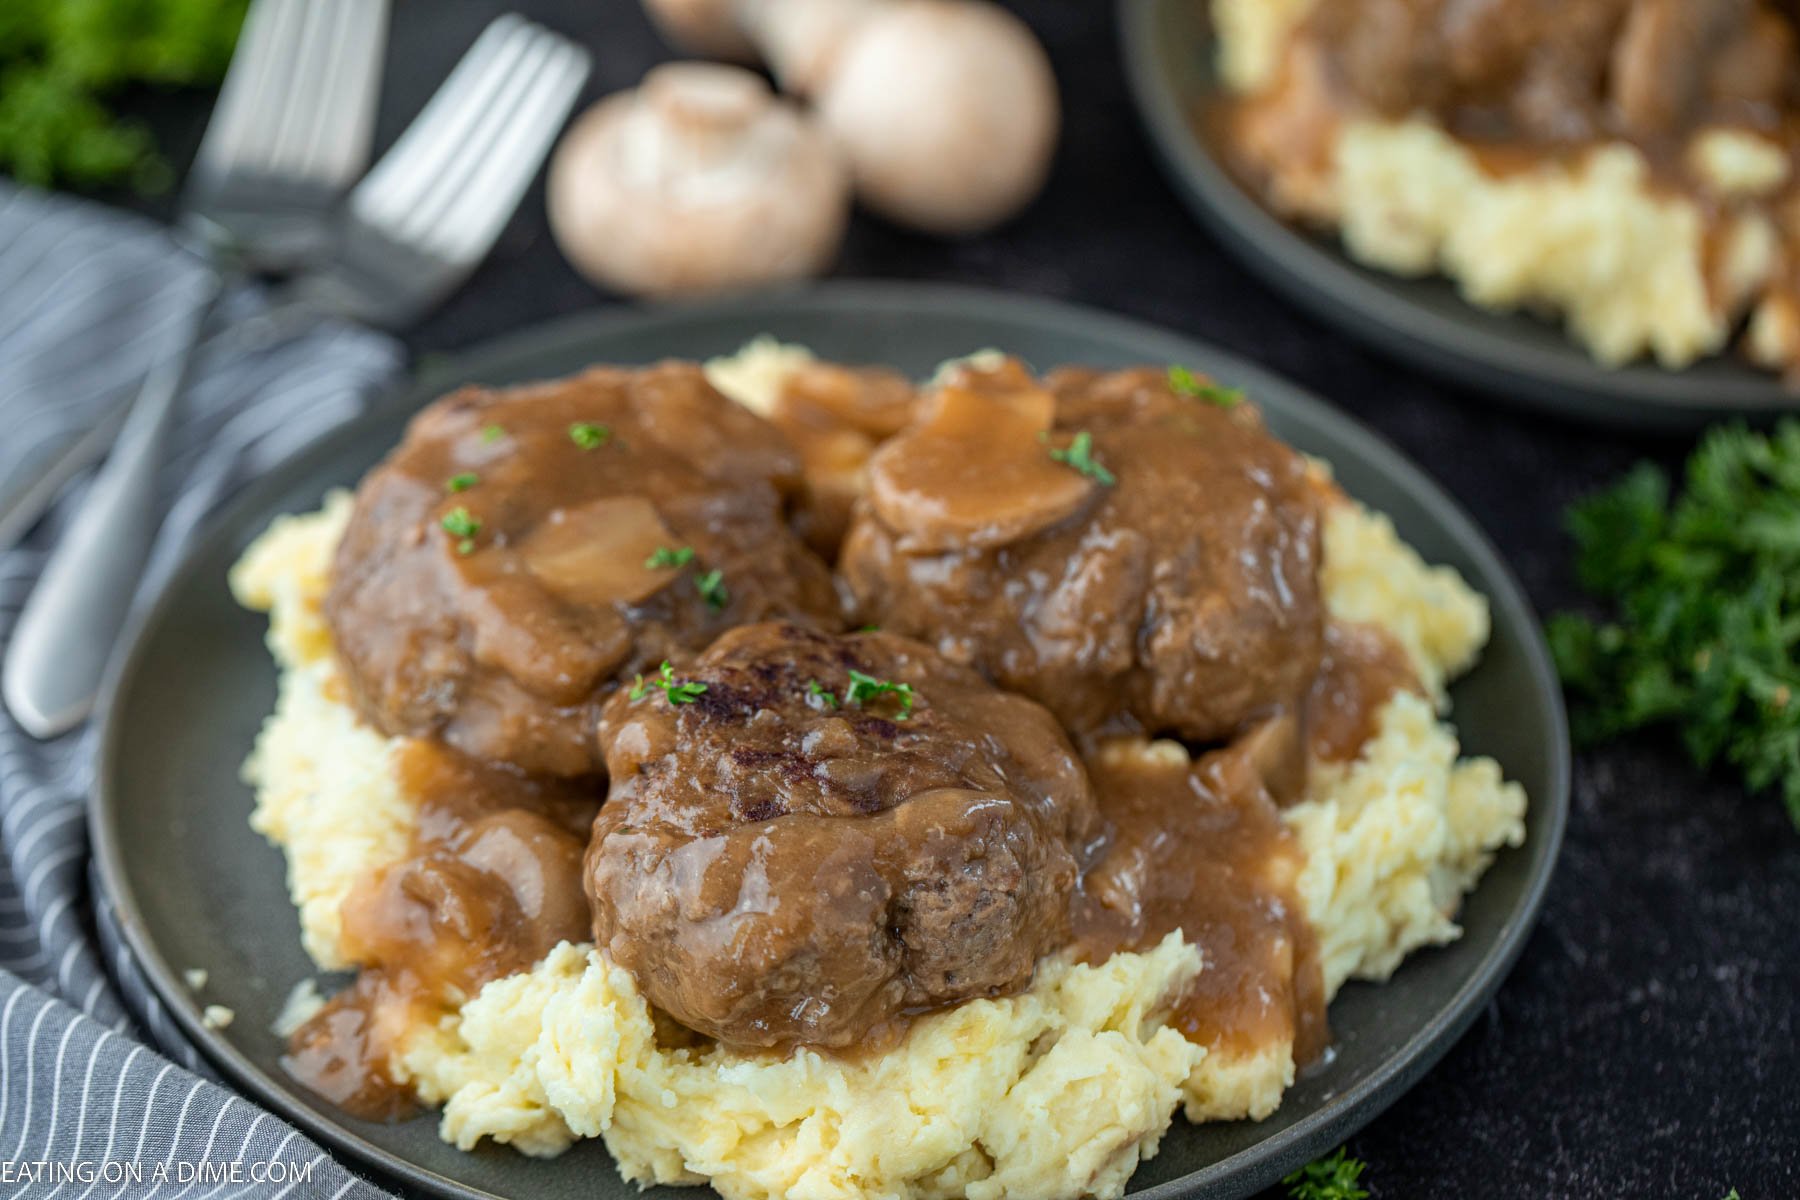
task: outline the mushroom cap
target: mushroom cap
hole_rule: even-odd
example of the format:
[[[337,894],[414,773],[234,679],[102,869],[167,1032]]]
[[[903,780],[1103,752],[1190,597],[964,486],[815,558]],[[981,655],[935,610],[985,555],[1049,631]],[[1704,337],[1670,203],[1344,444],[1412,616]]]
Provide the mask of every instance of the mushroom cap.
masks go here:
[[[815,95],[833,75],[840,52],[867,18],[890,4],[892,0],[733,0],[740,30],[760,51],[783,91],[806,98]]]
[[[848,156],[860,198],[873,210],[897,222],[938,234],[968,234],[988,229],[1016,213],[1040,190],[1050,167],[1060,121],[1056,83],[1044,50],[1021,20],[986,0],[891,0],[862,21],[841,49],[817,101],[821,116]]]
[[[830,263],[842,239],[850,198],[847,171],[829,136],[795,107],[774,97],[760,75],[721,63],[668,63],[649,72],[640,88],[606,97],[576,120],[557,149],[548,180],[549,216],[558,244],[574,265],[596,283],[626,293],[661,296],[743,288],[816,274]]]
[[[737,24],[734,0],[644,0],[645,10],[665,39],[683,51],[708,58],[747,63],[757,61],[756,49]]]

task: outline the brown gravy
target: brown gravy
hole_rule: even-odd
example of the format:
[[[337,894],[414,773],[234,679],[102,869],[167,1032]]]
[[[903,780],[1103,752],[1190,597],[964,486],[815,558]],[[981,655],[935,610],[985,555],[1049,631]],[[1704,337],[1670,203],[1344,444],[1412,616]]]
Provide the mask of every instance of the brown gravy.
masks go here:
[[[1361,114],[1396,120],[1423,113],[1457,138],[1490,177],[1501,178],[1550,163],[1576,160],[1598,145],[1623,142],[1637,148],[1648,166],[1650,187],[1696,205],[1702,218],[1701,272],[1715,303],[1730,313],[1754,304],[1776,313],[1800,310],[1800,12],[1789,0],[1324,0],[1301,21],[1271,82],[1252,94],[1210,105],[1195,116],[1203,137],[1222,145],[1232,170],[1282,215],[1330,226],[1336,215],[1321,189],[1330,175],[1338,130],[1346,119]],[[1756,195],[1722,195],[1690,154],[1699,134],[1714,129],[1749,131],[1771,140],[1788,158],[1787,179]],[[1758,215],[1777,232],[1776,263],[1747,296],[1732,247],[1747,215]],[[1788,382],[1800,387],[1800,362],[1783,350]]]
[[[566,379],[496,390],[468,387],[441,398],[414,417],[401,444],[364,478],[334,562],[325,611],[344,678],[364,720],[387,734],[441,740],[478,759],[506,761],[533,773],[579,776],[601,772],[593,731],[599,706],[617,686],[669,659],[696,652],[733,625],[780,616],[835,627],[841,616],[829,571],[789,530],[786,505],[801,482],[798,457],[777,429],[714,390],[694,365],[667,363],[641,369],[597,368]]]
[[[346,898],[342,909],[344,949],[362,967],[354,983],[294,1032],[283,1066],[297,1080],[356,1116],[377,1120],[402,1116],[411,1110],[410,1091],[387,1070],[395,1036],[414,1024],[455,1008],[488,982],[531,966],[559,942],[586,940],[589,914],[581,890],[581,858],[598,801],[596,784],[528,778],[505,768],[480,764],[436,743],[414,740],[402,744],[398,773],[404,790],[418,805],[418,826],[410,856],[365,878]]]
[[[1318,592],[1319,492],[1302,456],[1267,432],[1255,407],[1231,397],[1178,394],[1164,370],[1095,371],[1064,367],[1038,382],[1014,359],[993,367],[955,369],[917,422],[871,459],[869,496],[856,510],[838,567],[863,619],[928,642],[953,661],[972,663],[998,683],[1044,704],[1076,735],[1137,730],[1210,742],[1226,740],[1251,718],[1303,691],[1320,652],[1322,609]]]
[[[1301,749],[1326,762],[1352,758],[1373,733],[1379,710],[1396,691],[1420,688],[1401,648],[1379,628],[1331,622],[1321,668],[1300,707],[1301,718],[1279,713],[1229,745],[1190,759],[1170,743],[1130,754],[1131,743],[1104,743],[1086,759],[1106,829],[1072,906],[1076,950],[1084,961],[1100,961],[1121,950],[1146,950],[1177,929],[1201,949],[1204,968],[1176,1008],[1175,1023],[1188,1038],[1217,1051],[1245,1053],[1291,1036],[1296,1063],[1305,1065],[1329,1044],[1325,997],[1314,932],[1293,886],[1305,858],[1280,816],[1279,798],[1295,797],[1293,755]]]
[[[1145,950],[1176,930],[1201,949],[1203,969],[1177,1006],[1175,1023],[1191,1040],[1215,1050],[1249,1052],[1278,1039],[1293,1037],[1297,1062],[1309,1061],[1328,1041],[1323,990],[1313,933],[1292,886],[1303,859],[1258,774],[1241,754],[1228,747],[1190,763],[1181,755],[1125,755],[1116,742],[1088,761],[1109,834],[1094,865],[1085,875],[1074,908],[1075,943],[1083,961],[1098,962],[1121,950]]]
[[[1570,146],[1606,138],[1632,141],[1654,159],[1674,160],[1692,133],[1711,125],[1740,125],[1780,136],[1800,101],[1792,12],[1767,0],[1332,0],[1313,9],[1298,32],[1300,41],[1321,51],[1328,81],[1347,102],[1393,118],[1426,111],[1457,136],[1482,145]]]
[[[1424,691],[1404,649],[1385,631],[1372,625],[1334,621],[1326,625],[1324,654],[1304,704],[1304,723],[1311,756],[1323,762],[1351,761],[1375,734],[1377,717],[1388,699],[1399,691]]]
[[[1088,777],[1051,714],[889,633],[834,637],[794,625],[740,626],[682,671],[708,686],[684,705],[614,696],[599,731],[616,782],[603,815],[599,778],[533,776],[421,738],[401,743],[397,774],[419,817],[411,854],[360,883],[343,903],[343,947],[361,969],[355,983],[295,1032],[284,1066],[299,1081],[359,1117],[388,1120],[411,1111],[410,1090],[388,1070],[398,1034],[456,1009],[489,981],[528,968],[561,941],[587,941],[599,910],[601,943],[692,1029],[777,1051],[796,1043],[867,1054],[891,1045],[914,1016],[971,995],[1004,995],[1028,984],[1036,957],[1068,944],[1087,962],[1152,946],[1176,929],[1201,947],[1206,967],[1174,1013],[1184,1035],[1217,1050],[1248,1052],[1289,1037],[1304,1064],[1329,1040],[1317,945],[1294,886],[1304,859],[1279,810],[1304,793],[1307,763],[1353,758],[1394,691],[1419,687],[1402,650],[1381,630],[1327,620],[1315,585],[1317,514],[1329,496],[1265,435],[1253,411],[1174,402],[1149,372],[1103,377],[1063,372],[1054,396],[1008,370],[985,382],[989,418],[1019,425],[1017,477],[1044,477],[1033,501],[997,494],[977,471],[908,531],[954,543],[982,529],[1069,539],[1069,516],[1118,500],[1043,452],[1055,404],[1070,405],[1113,461],[1178,482],[1193,453],[1178,460],[1158,443],[1200,441],[1206,460],[1234,477],[1227,511],[1285,509],[1247,556],[1231,550],[1230,512],[1201,511],[1205,487],[1190,504],[1161,506],[1127,491],[1129,522],[1178,544],[1181,521],[1210,530],[1214,591],[1256,590],[1256,572],[1271,569],[1288,593],[1252,661],[1234,660],[1258,685],[1216,718],[1225,735],[1189,752],[1125,754],[1116,722],[1081,741]],[[690,911],[717,910],[716,926],[744,927],[741,881],[700,890],[636,861],[662,839],[673,858],[697,847],[773,889],[769,855],[788,850],[785,889],[804,903],[780,908],[752,950],[730,949]],[[828,958],[851,981],[874,981],[848,1013],[797,1020],[788,1001]],[[917,708],[888,694],[852,704],[850,672],[917,683]],[[969,412],[939,409],[932,435],[967,441]],[[1096,629],[1119,614],[1091,595]],[[890,469],[890,500],[907,492],[906,472]],[[808,916],[819,895],[831,895],[828,919]],[[943,455],[922,463],[940,474],[953,468]],[[583,874],[606,886],[591,904]]]

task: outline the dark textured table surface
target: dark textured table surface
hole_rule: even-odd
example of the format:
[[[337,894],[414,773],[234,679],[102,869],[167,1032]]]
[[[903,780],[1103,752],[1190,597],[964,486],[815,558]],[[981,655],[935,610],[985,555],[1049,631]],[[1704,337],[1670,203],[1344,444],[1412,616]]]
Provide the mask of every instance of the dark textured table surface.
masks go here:
[[[1794,1200],[1800,1190],[1800,842],[1776,801],[1690,767],[1665,738],[1645,738],[1579,755],[1569,835],[1541,923],[1495,1003],[1430,1075],[1349,1144],[1370,1166],[1364,1180],[1375,1197],[1674,1197],[1715,1200],[1735,1186],[1744,1200]],[[956,281],[1081,302],[1166,325],[1261,361],[1363,418],[1424,465],[1473,512],[1509,559],[1542,613],[1576,600],[1558,517],[1563,505],[1643,456],[1678,461],[1687,443],[1624,437],[1509,410],[1374,355],[1281,302],[1195,226],[1158,173],[1126,96],[1109,6],[1101,0],[1019,0],[1014,6],[1047,43],[1061,82],[1067,124],[1053,177],[1038,204],[1000,232],[958,244],[925,239],[859,216],[835,273],[839,277]],[[488,262],[455,299],[409,339],[418,353],[449,352],[549,318],[619,301],[588,286],[562,260],[548,234],[540,188],[528,198]],[[399,0],[379,140],[385,146],[501,3],[497,0]],[[629,0],[510,0],[513,6],[584,42],[596,55],[593,96],[634,84],[649,65],[670,56]],[[200,98],[151,99],[143,108],[177,158],[191,153],[206,111]]]

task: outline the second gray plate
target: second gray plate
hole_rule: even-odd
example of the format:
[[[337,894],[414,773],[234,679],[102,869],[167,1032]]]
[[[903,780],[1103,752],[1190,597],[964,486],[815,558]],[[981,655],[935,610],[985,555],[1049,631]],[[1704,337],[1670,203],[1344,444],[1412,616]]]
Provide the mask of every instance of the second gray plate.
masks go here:
[[[856,284],[700,306],[581,317],[466,354],[280,468],[232,507],[174,575],[136,634],[106,705],[90,824],[102,886],[117,912],[128,946],[186,1033],[245,1092],[327,1144],[417,1189],[449,1197],[506,1197],[512,1200],[622,1200],[637,1196],[596,1141],[553,1160],[532,1160],[500,1147],[464,1154],[437,1140],[431,1116],[388,1125],[354,1121],[291,1083],[278,1066],[283,1044],[269,1029],[291,986],[312,974],[283,884],[284,859],[247,827],[252,798],[237,771],[275,697],[276,673],[263,644],[264,618],[236,607],[226,589],[227,568],[275,514],[312,509],[328,488],[350,485],[397,441],[407,415],[451,385],[472,381],[496,384],[561,375],[598,361],[629,363],[726,353],[762,332],[807,344],[833,360],[892,364],[920,376],[944,359],[983,347],[1004,347],[1038,366],[1185,362],[1250,391],[1278,433],[1303,450],[1330,459],[1348,492],[1391,514],[1401,533],[1430,560],[1451,564],[1492,600],[1493,638],[1479,666],[1452,690],[1467,752],[1494,756],[1531,795],[1526,846],[1503,854],[1464,909],[1462,941],[1415,957],[1386,986],[1349,985],[1332,1007],[1337,1057],[1299,1081],[1270,1120],[1191,1127],[1180,1121],[1131,1184],[1144,1197],[1243,1197],[1325,1150],[1374,1117],[1443,1055],[1500,985],[1533,924],[1561,838],[1568,798],[1568,741],[1558,689],[1532,612],[1514,579],[1472,521],[1426,475],[1378,438],[1322,402],[1216,348],[1085,309],[967,290]],[[203,999],[237,1011],[228,1029],[207,1029],[180,973],[198,966],[211,976]]]
[[[1274,216],[1227,170],[1202,132],[1203,116],[1218,97],[1206,0],[1119,0],[1120,38],[1131,92],[1159,157],[1180,197],[1223,244],[1270,284],[1313,314],[1391,354],[1502,400],[1618,427],[1676,432],[1735,415],[1760,420],[1800,411],[1800,397],[1784,389],[1776,376],[1725,356],[1676,372],[1641,363],[1612,369],[1598,364],[1555,325],[1532,317],[1488,312],[1465,301],[1447,279],[1404,279],[1357,264],[1333,241],[1298,230]]]

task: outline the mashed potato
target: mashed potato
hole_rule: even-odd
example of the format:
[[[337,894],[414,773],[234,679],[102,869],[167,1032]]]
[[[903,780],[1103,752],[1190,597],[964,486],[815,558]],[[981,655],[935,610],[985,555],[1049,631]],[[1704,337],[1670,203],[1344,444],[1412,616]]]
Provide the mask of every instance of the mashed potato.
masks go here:
[[[1800,338],[1790,297],[1777,286],[1781,233],[1760,205],[1788,182],[1789,158],[1779,145],[1755,133],[1720,128],[1704,131],[1691,141],[1685,165],[1700,194],[1692,197],[1655,186],[1644,154],[1627,142],[1603,143],[1568,161],[1550,160],[1503,175],[1488,171],[1468,147],[1424,117],[1395,120],[1353,116],[1338,121],[1323,162],[1282,162],[1269,181],[1278,205],[1291,215],[1337,228],[1352,257],[1404,277],[1441,273],[1456,281],[1467,300],[1489,309],[1560,313],[1573,335],[1603,364],[1619,365],[1648,354],[1665,367],[1679,368],[1723,349],[1747,314],[1752,328],[1745,344],[1758,363],[1783,370],[1800,364]],[[1212,0],[1222,78],[1238,93],[1253,96],[1281,80],[1288,39],[1317,0]]]
[[[410,1032],[392,1069],[441,1110],[441,1136],[466,1149],[488,1138],[533,1155],[557,1154],[578,1138],[603,1137],[625,1178],[645,1184],[709,1182],[728,1198],[968,1197],[983,1200],[1120,1195],[1137,1163],[1154,1155],[1178,1107],[1193,1121],[1267,1116],[1295,1076],[1291,1044],[1234,1056],[1210,1054],[1162,1023],[1169,1003],[1203,965],[1197,949],[1173,934],[1156,948],[1085,967],[1061,957],[1045,960],[1024,994],[969,1003],[918,1020],[894,1050],[856,1063],[805,1051],[784,1058],[729,1050],[659,1047],[651,1015],[629,976],[586,945],[562,944],[531,970],[491,983],[457,1012]],[[1399,695],[1380,713],[1379,732],[1356,762],[1317,769],[1308,797],[1285,814],[1308,857],[1297,887],[1318,934],[1328,991],[1350,978],[1385,979],[1411,949],[1456,938],[1455,909],[1500,846],[1522,842],[1525,795],[1488,760],[1459,760],[1458,742],[1424,697]],[[283,671],[280,698],[244,771],[257,793],[252,825],[284,850],[307,949],[322,969],[345,967],[336,906],[358,877],[405,854],[413,819],[393,772],[394,743],[358,725],[334,665],[321,609],[331,555],[348,514],[348,497],[334,493],[320,512],[278,520],[232,572],[239,601],[271,614],[270,646]],[[1441,707],[1444,681],[1470,664],[1489,633],[1486,605],[1450,570],[1426,566],[1382,517],[1345,503],[1326,520],[1324,590],[1334,615],[1381,624],[1402,644]],[[774,388],[799,352],[767,343],[745,359],[708,368],[742,400]],[[1137,753],[1184,753],[1175,743],[1152,743]]]
[[[333,492],[319,513],[279,518],[234,567],[229,580],[235,597],[246,607],[271,614],[267,643],[281,671],[276,711],[265,723],[241,777],[258,791],[251,827],[287,852],[289,894],[300,913],[304,948],[323,970],[341,970],[352,965],[341,950],[340,904],[357,881],[375,869],[406,856],[416,823],[414,808],[402,792],[391,761],[395,743],[363,725],[348,702],[346,686],[339,675],[322,609],[332,555],[350,515],[351,494]]]

